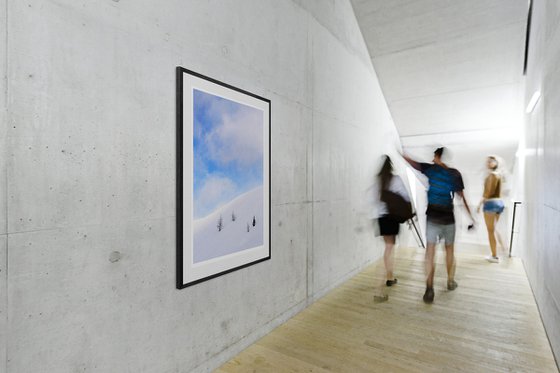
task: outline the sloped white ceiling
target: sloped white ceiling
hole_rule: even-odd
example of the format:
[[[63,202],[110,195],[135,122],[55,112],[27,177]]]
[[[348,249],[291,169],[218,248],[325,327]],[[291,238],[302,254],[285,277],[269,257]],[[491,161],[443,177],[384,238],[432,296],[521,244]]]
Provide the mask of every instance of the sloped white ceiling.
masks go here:
[[[352,0],[355,13],[403,145],[408,152],[423,158],[430,157],[434,147],[444,145],[453,150],[458,168],[468,172],[474,168],[481,170],[486,154],[497,154],[513,165],[523,111],[522,100],[523,67],[528,4],[527,0]]]

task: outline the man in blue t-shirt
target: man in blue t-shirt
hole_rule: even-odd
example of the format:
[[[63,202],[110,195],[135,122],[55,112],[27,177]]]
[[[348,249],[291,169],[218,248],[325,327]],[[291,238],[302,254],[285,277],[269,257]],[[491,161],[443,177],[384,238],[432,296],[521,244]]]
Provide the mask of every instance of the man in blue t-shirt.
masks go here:
[[[455,269],[454,249],[455,229],[455,220],[453,208],[453,200],[456,193],[462,198],[464,205],[474,224],[474,220],[463,192],[464,186],[461,174],[458,170],[448,167],[442,160],[444,148],[435,149],[433,163],[423,163],[417,162],[405,155],[402,156],[410,165],[427,176],[429,182],[428,197],[426,237],[427,243],[425,262],[427,277],[427,285],[423,300],[427,303],[432,303],[434,298],[433,281],[435,270],[434,260],[435,252],[435,247],[439,239],[445,241],[446,259],[448,278],[447,286],[448,290],[453,290],[457,287],[457,283],[454,279]]]

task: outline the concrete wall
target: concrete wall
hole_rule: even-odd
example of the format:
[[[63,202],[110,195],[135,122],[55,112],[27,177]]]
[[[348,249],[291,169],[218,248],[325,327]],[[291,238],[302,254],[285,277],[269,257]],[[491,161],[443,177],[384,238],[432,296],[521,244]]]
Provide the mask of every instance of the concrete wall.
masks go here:
[[[0,133],[6,157],[1,157],[0,194],[0,224],[0,366],[8,372],[201,372],[211,370],[381,254],[382,246],[366,217],[364,193],[371,181],[378,156],[395,148],[397,136],[349,2],[341,0],[145,1],[109,0],[0,0],[0,51],[7,47],[7,60],[0,59],[0,71],[8,71],[7,86],[0,90],[0,108],[7,106],[7,118]],[[272,260],[178,291],[175,287],[175,67],[179,65],[272,99]]]
[[[522,236],[525,241],[525,249],[522,253],[526,268],[541,314],[545,327],[557,360],[560,359],[560,256],[560,178],[560,100],[560,4],[556,0],[534,1],[534,5],[530,44],[530,54],[526,84],[526,105],[536,90],[542,91],[542,97],[532,113],[526,115],[524,145],[519,153],[523,156],[519,169],[524,171],[525,180],[524,191],[524,220]]]
[[[7,84],[6,75],[7,64],[6,51],[6,33],[7,29],[6,6],[6,0],[0,0],[0,371],[5,371],[6,365],[7,319],[7,257],[7,204],[6,182],[7,178],[6,165],[7,154],[6,143],[7,130],[6,113]]]

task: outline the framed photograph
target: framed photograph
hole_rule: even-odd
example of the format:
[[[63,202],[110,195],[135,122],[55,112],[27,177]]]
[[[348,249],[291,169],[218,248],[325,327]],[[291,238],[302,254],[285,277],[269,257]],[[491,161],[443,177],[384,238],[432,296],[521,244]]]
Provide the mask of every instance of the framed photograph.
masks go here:
[[[176,70],[177,91],[177,288],[181,289],[265,260],[270,259],[270,100],[178,66]]]

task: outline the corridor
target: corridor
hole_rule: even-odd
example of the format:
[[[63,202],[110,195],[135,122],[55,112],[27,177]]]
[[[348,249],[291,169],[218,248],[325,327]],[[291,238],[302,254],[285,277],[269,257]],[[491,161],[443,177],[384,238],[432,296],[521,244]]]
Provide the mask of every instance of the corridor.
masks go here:
[[[451,292],[445,289],[446,276],[443,250],[438,250],[438,256],[435,285],[436,297],[433,305],[425,305],[421,299],[424,289],[423,249],[398,249],[396,259],[396,276],[400,281],[391,289],[389,301],[385,303],[373,303],[374,285],[379,283],[384,271],[382,261],[376,262],[276,329],[221,367],[217,373],[256,372],[507,372],[556,372],[557,368],[521,261],[517,258],[506,258],[499,264],[491,264],[483,259],[487,249],[483,246],[462,244],[456,248],[458,265],[457,274],[458,288]]]
[[[558,372],[560,357],[560,0],[220,0],[204,1],[60,0],[0,0],[0,373],[422,372]],[[446,291],[443,251],[438,248],[434,304],[428,305],[433,293],[424,276],[424,243],[439,240],[457,243],[457,289]],[[396,265],[397,282],[385,303],[374,303],[375,288],[385,275],[382,261],[399,229]],[[409,230],[390,212],[386,190],[403,198],[409,217],[416,211],[416,230]],[[494,232],[499,232],[512,257],[496,250]],[[391,265],[388,260],[386,281],[392,284]]]

